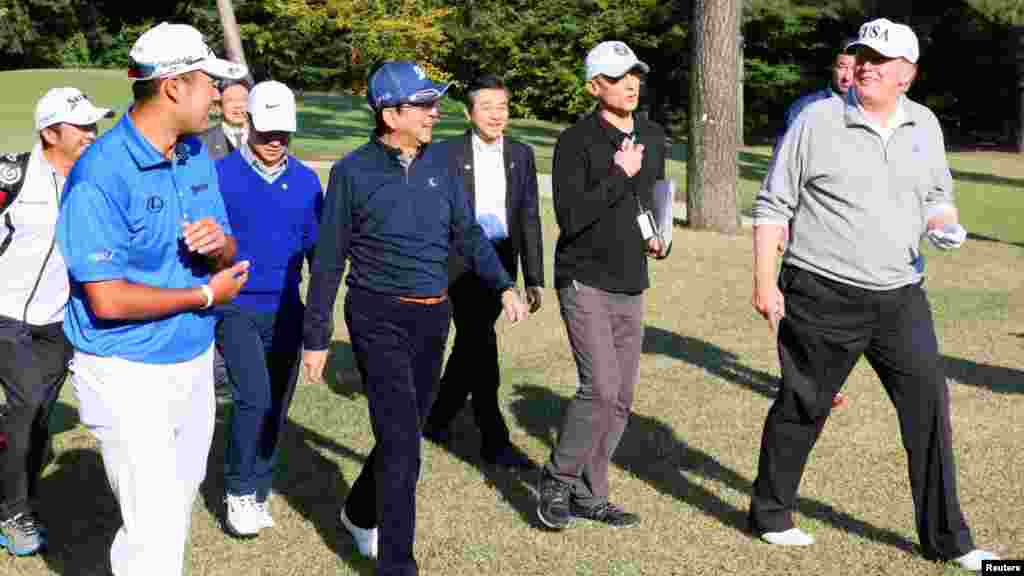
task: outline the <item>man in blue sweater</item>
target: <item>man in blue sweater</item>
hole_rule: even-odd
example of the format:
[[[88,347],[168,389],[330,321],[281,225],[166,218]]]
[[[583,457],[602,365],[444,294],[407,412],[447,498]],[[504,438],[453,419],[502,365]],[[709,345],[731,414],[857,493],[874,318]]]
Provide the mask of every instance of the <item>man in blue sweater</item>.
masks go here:
[[[322,191],[317,174],[287,153],[291,135],[296,129],[295,97],[289,88],[280,82],[268,81],[255,85],[249,96],[250,134],[237,149],[217,163],[219,184],[241,257],[250,261],[250,281],[233,302],[217,309],[223,316],[217,327],[217,339],[227,367],[234,403],[231,416],[225,467],[226,507],[225,525],[229,533],[241,537],[254,537],[261,529],[274,526],[267,503],[280,434],[295,387],[302,330],[303,307],[299,294],[303,258],[312,258],[322,206]]]
[[[528,314],[499,258],[472,215],[459,179],[449,172],[447,156],[428,146],[446,87],[431,82],[420,67],[411,62],[386,62],[370,76],[367,99],[375,114],[375,132],[370,141],[340,160],[332,168],[322,226],[309,286],[304,333],[303,363],[311,381],[321,381],[333,327],[332,312],[347,259],[350,263],[345,300],[345,318],[367,399],[376,443],[347,498],[339,518],[364,556],[377,557],[377,576],[413,576],[418,573],[413,551],[415,528],[415,489],[420,467],[421,431],[435,395],[450,321],[450,308],[447,296],[449,251],[456,246],[471,268],[500,298],[507,318],[516,323]],[[378,526],[382,535],[378,556]]]

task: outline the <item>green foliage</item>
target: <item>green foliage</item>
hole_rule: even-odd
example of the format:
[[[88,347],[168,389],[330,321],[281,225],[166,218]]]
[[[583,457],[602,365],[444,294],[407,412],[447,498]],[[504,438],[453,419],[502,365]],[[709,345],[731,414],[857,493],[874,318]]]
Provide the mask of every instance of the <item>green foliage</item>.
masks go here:
[[[84,33],[79,31],[66,40],[61,47],[59,58],[61,67],[68,68],[82,68],[90,66],[92,62],[90,55],[90,50]]]
[[[996,22],[1014,26],[1024,26],[1024,3],[1020,0],[967,0],[967,4],[982,14]]]
[[[583,60],[588,50],[602,40],[625,39],[643,58],[645,50],[657,46],[658,42],[652,31],[653,26],[671,27],[658,19],[671,5],[663,6],[653,0],[636,0],[629,2],[610,2],[606,0],[554,0],[547,2],[473,0],[461,4],[446,22],[445,29],[452,41],[451,56],[448,60],[450,69],[458,80],[466,82],[482,72],[501,74],[511,90],[513,114],[524,117],[571,118],[592,107],[592,98],[586,91],[583,76]]]

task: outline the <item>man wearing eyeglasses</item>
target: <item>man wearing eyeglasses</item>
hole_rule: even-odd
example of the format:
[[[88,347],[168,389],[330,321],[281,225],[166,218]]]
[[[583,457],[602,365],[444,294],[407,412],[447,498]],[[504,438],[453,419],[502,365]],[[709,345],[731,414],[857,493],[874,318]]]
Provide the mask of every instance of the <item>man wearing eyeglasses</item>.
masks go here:
[[[203,478],[214,427],[213,354],[215,315],[211,307],[233,299],[247,279],[247,262],[234,264],[236,248],[230,232],[214,166],[196,135],[207,128],[209,107],[217,96],[216,79],[244,77],[246,67],[216,58],[194,27],[163,23],[142,34],[129,52],[134,105],[120,121],[88,148],[69,175],[58,223],[58,242],[68,266],[72,290],[63,329],[75,350],[71,367],[82,423],[96,436],[110,485],[118,502],[123,521],[110,550],[110,568],[114,575],[181,575],[193,501]]]
[[[429,145],[440,102],[448,87],[432,82],[418,65],[407,61],[384,62],[370,77],[367,98],[375,116],[375,130],[371,140],[336,163],[331,170],[323,219],[306,301],[303,364],[311,381],[321,381],[331,338],[334,303],[347,260],[350,264],[345,301],[345,318],[368,403],[375,443],[340,512],[340,521],[354,539],[361,555],[377,558],[377,576],[410,576],[418,573],[413,551],[415,527],[415,488],[420,468],[421,431],[434,397],[449,327],[450,309],[447,297],[449,251],[455,246],[466,258],[468,264],[499,297],[508,320],[518,323],[528,313],[489,241],[472,217],[460,180],[447,169],[448,158]]]
[[[7,444],[0,448],[0,545],[17,556],[33,554],[46,544],[45,532],[33,509],[37,495],[39,476],[46,463],[50,440],[49,416],[64,381],[72,349],[61,329],[70,288],[62,252],[55,245],[56,220],[66,177],[79,157],[96,139],[98,120],[114,115],[110,109],[96,107],[76,87],[51,88],[36,104],[35,127],[39,139],[30,153],[0,156],[0,270],[5,271],[0,276],[0,383],[6,395],[6,414],[0,417],[0,428]]]
[[[661,127],[634,114],[638,104],[642,77],[650,70],[624,42],[612,41],[599,43],[586,57],[587,89],[599,104],[596,110],[562,133],[556,143],[553,168],[553,199],[560,232],[555,251],[555,286],[579,376],[579,387],[566,412],[558,442],[540,477],[538,516],[543,525],[556,529],[565,528],[574,517],[618,527],[636,525],[640,518],[609,501],[608,466],[625,429],[639,374],[639,360],[643,336],[643,291],[649,287],[647,256],[665,257],[666,249],[652,231],[649,216],[655,182],[665,176],[665,134]]]
[[[322,193],[318,175],[289,154],[288,146],[297,126],[295,96],[285,84],[267,80],[254,86],[248,100],[250,132],[239,148],[216,164],[226,210],[238,245],[238,258],[251,262],[249,281],[233,302],[217,308],[222,317],[217,327],[217,340],[225,361],[234,403],[230,419],[225,464],[225,526],[231,534],[242,537],[256,536],[262,529],[275,526],[267,499],[271,489],[279,438],[295,388],[302,334],[303,305],[299,293],[303,260],[311,262],[322,205]]]

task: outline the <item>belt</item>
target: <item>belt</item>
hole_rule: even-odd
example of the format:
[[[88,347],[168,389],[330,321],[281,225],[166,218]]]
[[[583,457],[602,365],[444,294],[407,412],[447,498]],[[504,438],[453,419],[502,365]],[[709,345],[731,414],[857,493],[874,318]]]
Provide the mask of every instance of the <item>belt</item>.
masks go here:
[[[435,305],[443,303],[448,299],[447,290],[446,288],[439,296],[425,297],[416,297],[402,296],[396,297],[400,302],[425,305]]]

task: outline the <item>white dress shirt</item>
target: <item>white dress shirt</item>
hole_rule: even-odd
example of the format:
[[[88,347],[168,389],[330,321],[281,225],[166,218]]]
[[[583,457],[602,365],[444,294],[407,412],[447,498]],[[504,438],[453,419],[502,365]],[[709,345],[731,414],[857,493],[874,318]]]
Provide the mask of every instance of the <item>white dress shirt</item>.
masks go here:
[[[476,218],[488,239],[494,241],[503,239],[508,237],[506,202],[507,185],[504,161],[503,137],[492,143],[485,143],[475,132],[471,135],[474,171],[475,207]]]

